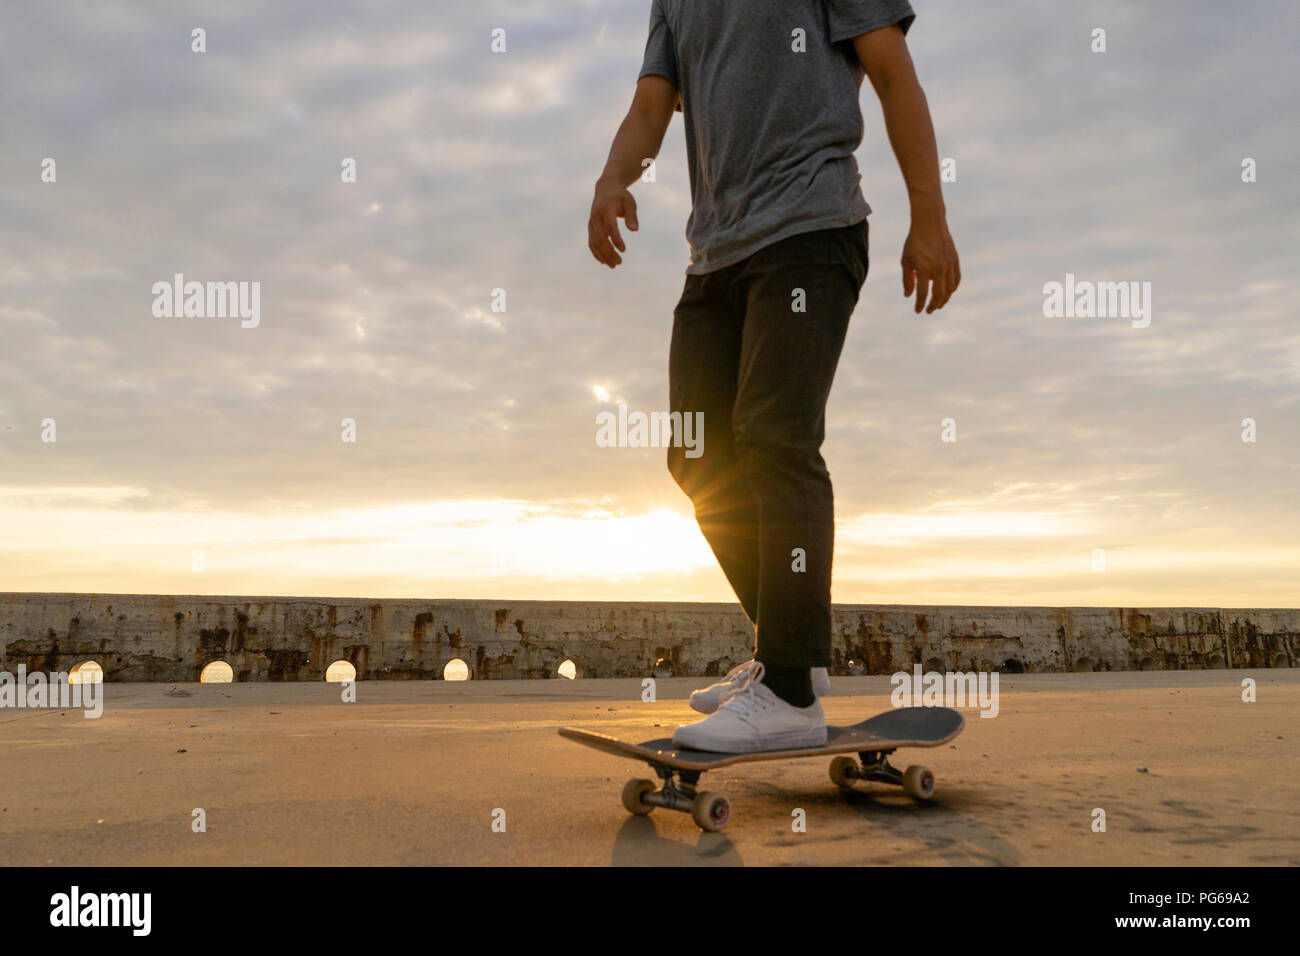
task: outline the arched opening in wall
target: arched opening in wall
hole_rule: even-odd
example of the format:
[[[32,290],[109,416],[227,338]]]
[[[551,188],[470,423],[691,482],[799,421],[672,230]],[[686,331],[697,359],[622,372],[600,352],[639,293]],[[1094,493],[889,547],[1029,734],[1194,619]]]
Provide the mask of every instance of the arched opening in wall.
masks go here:
[[[1289,658],[1285,653],[1279,652],[1272,657],[1271,666],[1275,668],[1287,668],[1291,666]]]
[[[87,660],[74,665],[69,672],[69,684],[103,683],[103,669],[97,662]]]
[[[866,673],[866,665],[861,659],[853,658],[848,661],[847,668],[849,676],[860,676]]]
[[[1094,670],[1094,663],[1091,658],[1084,656],[1075,661],[1072,669],[1076,672],[1090,672]]]
[[[1208,669],[1224,669],[1226,665],[1225,656],[1219,652],[1213,652],[1206,657],[1205,666]]]
[[[358,678],[355,666],[348,661],[340,659],[333,662],[327,669],[324,678],[326,682],[337,682],[354,681]]]
[[[465,681],[470,679],[470,674],[468,666],[463,660],[458,658],[452,660],[444,667],[443,674],[443,680],[450,681]]]
[[[229,683],[233,682],[234,675],[232,667],[224,661],[212,661],[202,669],[200,676],[200,683],[208,684],[219,683]]]
[[[1159,665],[1155,658],[1149,656],[1143,658],[1140,663],[1140,670],[1145,671],[1152,671],[1159,670]]]
[[[1022,662],[1015,658],[1008,658],[1002,663],[1001,672],[1011,674],[1019,674],[1024,672],[1024,667]]]
[[[557,675],[562,678],[573,680],[579,676],[579,669],[572,659],[567,659],[560,664],[557,670]]]
[[[947,669],[946,663],[942,660],[938,658],[931,658],[926,661],[925,667],[926,671],[944,673]]]
[[[671,662],[665,658],[657,658],[651,675],[656,678],[670,678],[674,676],[671,666]]]

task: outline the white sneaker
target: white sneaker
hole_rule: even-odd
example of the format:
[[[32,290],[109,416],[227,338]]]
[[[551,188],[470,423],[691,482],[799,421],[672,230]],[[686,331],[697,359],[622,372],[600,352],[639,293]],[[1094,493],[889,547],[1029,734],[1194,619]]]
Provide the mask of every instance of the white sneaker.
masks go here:
[[[715,713],[699,721],[678,727],[673,736],[674,746],[725,753],[737,753],[817,747],[826,743],[827,735],[824,713],[818,699],[808,708],[797,708],[778,697],[761,681],[763,665],[751,661],[739,687],[725,695]]]
[[[752,660],[733,667],[722,680],[699,690],[693,691],[689,698],[689,704],[692,709],[705,714],[712,714],[717,710],[722,699],[727,694],[739,688],[744,682],[748,673],[758,662]],[[824,667],[811,668],[813,692],[819,698],[829,693],[830,689],[828,669]]]

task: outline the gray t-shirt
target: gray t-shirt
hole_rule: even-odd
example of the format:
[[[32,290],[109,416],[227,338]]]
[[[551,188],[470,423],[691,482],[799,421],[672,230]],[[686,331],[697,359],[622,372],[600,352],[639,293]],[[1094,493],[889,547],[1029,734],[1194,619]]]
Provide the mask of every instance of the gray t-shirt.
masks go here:
[[[850,41],[855,36],[894,24],[906,31],[916,16],[907,0],[653,0],[645,56],[639,76],[662,75],[681,92],[693,209],[685,230],[692,257],[686,274],[705,274],[740,261],[764,246],[794,234],[856,224],[871,212],[859,186],[860,177],[854,154],[864,134],[858,95],[864,75]]]

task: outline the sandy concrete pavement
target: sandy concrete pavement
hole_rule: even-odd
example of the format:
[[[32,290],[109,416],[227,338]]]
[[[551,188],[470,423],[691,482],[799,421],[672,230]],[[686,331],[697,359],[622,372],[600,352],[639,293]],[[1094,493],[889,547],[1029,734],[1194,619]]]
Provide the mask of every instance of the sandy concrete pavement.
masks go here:
[[[658,809],[648,817],[629,817],[620,804],[619,791],[630,776],[654,776],[645,765],[582,748],[557,736],[555,727],[574,724],[633,739],[658,736],[692,716],[683,699],[699,680],[659,680],[656,703],[643,703],[637,680],[430,682],[362,682],[355,703],[343,703],[338,685],[270,683],[221,685],[107,684],[104,716],[88,720],[73,710],[0,710],[0,845],[7,865],[503,864],[558,865],[918,864],[1001,865],[1300,864],[1300,671],[1220,671],[1002,675],[999,716],[990,720],[966,709],[967,727],[951,746],[898,752],[895,764],[925,763],[938,777],[935,798],[924,805],[885,785],[864,783],[845,795],[828,782],[826,758],[747,764],[707,773],[702,786],[730,795],[733,819],[722,834],[703,834],[685,814]],[[831,723],[853,723],[889,707],[888,677],[835,678],[825,705]],[[1249,675],[1258,682],[1258,701],[1242,702],[1241,681]],[[1092,832],[1095,807],[1106,811],[1106,833]],[[792,831],[795,809],[806,811],[806,833]],[[206,833],[191,830],[196,807],[206,814]],[[492,829],[496,810],[504,810],[505,833]]]

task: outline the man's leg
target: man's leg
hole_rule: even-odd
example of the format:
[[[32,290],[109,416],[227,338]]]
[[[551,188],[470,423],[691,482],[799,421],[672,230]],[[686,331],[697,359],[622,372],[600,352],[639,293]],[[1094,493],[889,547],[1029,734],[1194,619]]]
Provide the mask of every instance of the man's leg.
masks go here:
[[[765,666],[764,682],[779,696],[800,708],[813,703],[808,668],[830,665],[830,584],[834,534],[832,484],[820,450],[824,435],[825,408],[850,317],[867,273],[867,223],[797,235],[766,247],[744,262],[737,280],[743,291],[745,308],[737,394],[732,416],[735,446],[745,479],[757,505],[759,536],[756,658]]]
[[[702,455],[688,458],[676,434],[668,452],[668,468],[678,484],[693,502],[697,522],[751,622],[756,620],[758,593],[758,534],[756,505],[742,473],[732,439],[732,411],[735,401],[741,351],[743,308],[731,293],[735,267],[700,276],[689,276],[675,311],[669,362],[670,411],[688,415],[703,412]]]

